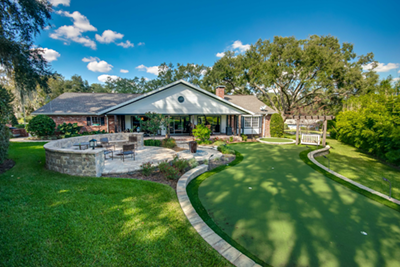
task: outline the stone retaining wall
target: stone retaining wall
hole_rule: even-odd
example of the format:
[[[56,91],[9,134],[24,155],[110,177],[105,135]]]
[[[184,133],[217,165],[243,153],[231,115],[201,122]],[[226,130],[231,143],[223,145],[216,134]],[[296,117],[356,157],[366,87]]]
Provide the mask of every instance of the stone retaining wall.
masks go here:
[[[251,259],[232,246],[213,231],[202,219],[197,213],[193,207],[187,194],[186,188],[189,183],[198,176],[203,173],[207,171],[208,167],[207,165],[201,165],[185,173],[179,180],[177,186],[177,194],[180,205],[185,214],[189,221],[202,238],[214,248],[219,253],[229,261],[235,266],[246,266],[251,267],[260,266]]]
[[[92,139],[96,139],[99,143],[100,138],[107,138],[111,141],[124,141],[128,142],[130,135],[136,135],[138,138],[138,146],[139,148],[143,147],[143,133],[119,133],[115,134],[107,134],[83,136],[57,140],[45,144],[44,147],[46,154],[46,169],[77,176],[93,176],[100,177],[104,169],[105,164],[104,149],[102,148],[79,150],[75,147],[72,145],[76,143],[88,142]]]

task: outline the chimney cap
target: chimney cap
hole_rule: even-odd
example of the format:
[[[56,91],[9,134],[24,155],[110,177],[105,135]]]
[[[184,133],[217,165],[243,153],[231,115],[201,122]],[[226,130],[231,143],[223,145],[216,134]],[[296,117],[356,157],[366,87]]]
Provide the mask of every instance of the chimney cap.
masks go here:
[[[225,86],[223,85],[219,85],[215,88],[225,88]]]

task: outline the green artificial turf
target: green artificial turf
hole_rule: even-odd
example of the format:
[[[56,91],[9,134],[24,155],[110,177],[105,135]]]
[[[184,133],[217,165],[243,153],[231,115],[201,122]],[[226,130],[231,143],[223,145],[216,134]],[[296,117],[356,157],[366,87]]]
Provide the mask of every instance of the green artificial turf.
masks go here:
[[[388,182],[383,181],[382,176],[390,180],[392,184],[392,197],[400,200],[400,171],[383,163],[369,155],[359,151],[357,148],[342,143],[333,139],[328,139],[328,143],[331,147],[329,155],[326,155],[327,159],[323,157],[316,157],[315,159],[320,163],[328,167],[330,162],[330,169],[346,177],[355,181],[384,194],[389,195],[389,186]]]
[[[227,236],[227,240],[246,253],[250,253],[266,265],[279,266],[400,266],[400,213],[358,193],[318,172],[300,158],[306,156],[308,150],[302,146],[272,146],[258,143],[236,144],[233,148],[241,153],[245,159],[233,167],[227,167],[203,180],[198,187],[198,196],[210,219],[207,223],[212,224]],[[193,202],[193,196],[189,191]]]
[[[126,179],[81,177],[69,176],[44,169],[45,155],[42,143],[11,143],[9,157],[16,161],[15,167],[0,176],[0,266],[227,266],[231,265],[200,237],[185,217],[178,202],[175,191],[167,186],[151,182]]]
[[[259,140],[270,142],[275,142],[280,143],[278,142],[282,143],[287,142],[292,142],[292,140],[290,140],[282,138],[262,138]]]

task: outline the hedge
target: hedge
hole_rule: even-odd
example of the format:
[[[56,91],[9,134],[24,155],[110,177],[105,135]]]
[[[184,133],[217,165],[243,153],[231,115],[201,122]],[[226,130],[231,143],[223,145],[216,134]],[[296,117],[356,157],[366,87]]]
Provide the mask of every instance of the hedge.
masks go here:
[[[0,124],[0,164],[2,164],[7,157],[7,154],[9,145],[10,131],[8,127],[3,124]]]
[[[270,127],[270,131],[271,137],[283,137],[284,133],[284,123],[282,117],[277,113],[273,114],[272,114],[271,118]]]
[[[56,125],[54,121],[49,117],[45,115],[39,115],[37,116],[36,116],[31,120],[27,126],[27,131],[31,133],[36,136],[49,136],[54,134]]]

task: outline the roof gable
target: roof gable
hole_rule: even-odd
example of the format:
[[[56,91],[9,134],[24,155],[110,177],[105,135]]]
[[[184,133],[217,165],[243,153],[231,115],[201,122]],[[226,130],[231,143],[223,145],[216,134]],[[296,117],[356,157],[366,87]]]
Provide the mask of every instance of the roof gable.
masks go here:
[[[139,97],[120,104],[115,107],[103,111],[103,113],[112,114],[130,114],[134,115],[143,114],[149,111],[164,114],[176,115],[181,114],[253,114],[252,112],[223,99],[209,92],[195,86],[187,82],[181,80],[178,81]],[[179,103],[179,97],[183,97],[184,101]]]

